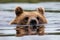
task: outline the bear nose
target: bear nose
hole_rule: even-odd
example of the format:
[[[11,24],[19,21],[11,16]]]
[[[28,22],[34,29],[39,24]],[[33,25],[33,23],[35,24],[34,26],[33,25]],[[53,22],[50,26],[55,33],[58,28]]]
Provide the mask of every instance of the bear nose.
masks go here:
[[[34,25],[34,27],[37,23],[37,21],[33,19],[33,20],[30,21],[30,25]]]

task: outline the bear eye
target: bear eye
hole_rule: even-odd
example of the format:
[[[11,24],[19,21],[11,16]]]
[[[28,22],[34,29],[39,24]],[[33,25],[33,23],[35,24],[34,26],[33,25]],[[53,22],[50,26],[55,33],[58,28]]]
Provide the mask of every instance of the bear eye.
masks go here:
[[[37,17],[38,20],[41,18]]]

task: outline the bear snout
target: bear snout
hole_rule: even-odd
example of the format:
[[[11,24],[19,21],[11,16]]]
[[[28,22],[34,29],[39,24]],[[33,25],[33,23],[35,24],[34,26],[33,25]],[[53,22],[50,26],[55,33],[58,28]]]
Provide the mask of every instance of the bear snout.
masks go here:
[[[37,25],[37,21],[35,20],[31,20],[30,23],[30,25]]]

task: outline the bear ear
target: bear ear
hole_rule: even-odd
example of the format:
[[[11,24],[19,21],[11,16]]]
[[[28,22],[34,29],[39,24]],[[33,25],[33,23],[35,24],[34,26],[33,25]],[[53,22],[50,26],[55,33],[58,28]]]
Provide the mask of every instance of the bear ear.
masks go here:
[[[45,11],[43,7],[39,7],[41,8],[37,8],[37,11],[42,14],[44,14]]]
[[[20,7],[16,7],[15,12],[16,16],[18,16],[23,13],[23,9]]]

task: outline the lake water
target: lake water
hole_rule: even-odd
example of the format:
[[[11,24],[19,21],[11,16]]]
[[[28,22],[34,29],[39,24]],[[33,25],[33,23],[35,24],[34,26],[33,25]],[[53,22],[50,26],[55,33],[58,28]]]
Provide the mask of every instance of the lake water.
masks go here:
[[[60,39],[60,35],[55,35],[56,34],[50,35],[52,34],[48,35],[42,35],[44,36],[35,35],[31,35],[27,36],[19,37],[14,36],[15,33],[16,35],[16,31],[14,30],[15,26],[16,25],[9,25],[9,22],[15,17],[14,10],[16,6],[21,6],[23,9],[28,10],[34,10],[36,8],[40,7],[44,7],[46,11],[45,14],[46,19],[47,17],[48,23],[49,24],[45,25],[45,33],[59,33],[60,34],[60,2],[43,2],[45,3],[42,2],[40,3],[34,3],[36,4],[28,3],[3,3],[5,4],[1,3],[0,4],[0,35],[11,35],[13,36],[0,36],[0,40],[59,40]],[[13,34],[14,35],[12,35],[12,34]]]

